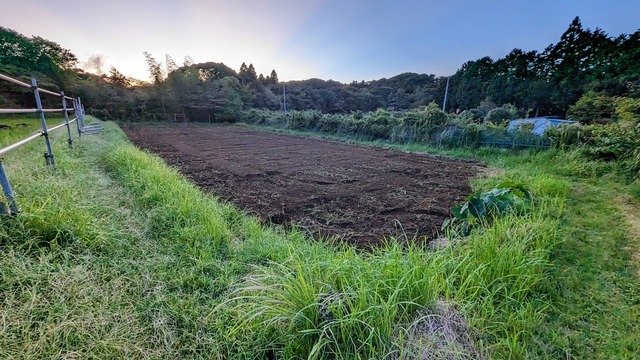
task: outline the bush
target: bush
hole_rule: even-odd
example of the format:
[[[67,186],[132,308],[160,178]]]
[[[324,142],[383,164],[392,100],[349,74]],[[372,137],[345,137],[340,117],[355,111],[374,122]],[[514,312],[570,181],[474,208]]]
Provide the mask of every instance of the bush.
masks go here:
[[[621,97],[616,99],[615,104],[615,116],[618,121],[622,121],[629,122],[635,124],[640,123],[640,98],[637,99]]]
[[[359,133],[365,137],[372,140],[385,139],[389,139],[394,128],[400,125],[401,121],[395,117],[393,113],[383,109],[379,109],[374,112],[368,114],[363,117]]]
[[[640,178],[640,129],[631,123],[623,122],[619,122],[605,126],[591,126],[586,128],[583,141],[585,145],[582,149],[583,154],[590,159],[607,161],[611,162],[616,161],[621,173],[631,179]]]
[[[505,104],[500,107],[496,108],[489,111],[488,112],[484,119],[484,123],[491,123],[497,125],[501,125],[510,120],[514,119],[518,117],[518,113],[517,108],[513,105],[509,104]]]
[[[615,109],[615,103],[614,98],[598,94],[592,91],[589,91],[582,96],[575,104],[569,107],[566,118],[588,124],[598,123],[605,124],[611,122]]]
[[[553,148],[563,149],[581,144],[583,140],[584,127],[576,123],[577,124],[566,125],[564,126],[548,127],[544,134],[544,137],[549,140]]]

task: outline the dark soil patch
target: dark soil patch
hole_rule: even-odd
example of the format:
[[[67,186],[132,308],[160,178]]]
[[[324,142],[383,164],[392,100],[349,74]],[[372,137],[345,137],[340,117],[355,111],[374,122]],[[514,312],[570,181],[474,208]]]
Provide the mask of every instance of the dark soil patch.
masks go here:
[[[306,229],[315,236],[336,236],[357,246],[377,245],[386,237],[394,236],[404,240],[432,238],[448,215],[451,207],[462,200],[471,192],[468,180],[481,169],[480,163],[419,154],[393,151],[372,147],[258,131],[236,126],[182,126],[153,126],[125,128],[127,135],[138,146],[160,155],[194,182],[211,193],[259,216],[263,221],[286,225],[293,223]]]

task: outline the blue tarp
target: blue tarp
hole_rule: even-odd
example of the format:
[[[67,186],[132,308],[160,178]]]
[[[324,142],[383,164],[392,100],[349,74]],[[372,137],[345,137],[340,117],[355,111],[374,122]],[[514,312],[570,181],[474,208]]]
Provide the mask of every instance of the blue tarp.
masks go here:
[[[547,128],[555,126],[563,125],[567,125],[572,124],[577,122],[575,121],[567,120],[550,117],[538,117],[536,118],[522,119],[510,120],[508,128],[510,130],[520,130],[523,124],[533,124],[533,128],[532,131],[534,134],[542,136]]]

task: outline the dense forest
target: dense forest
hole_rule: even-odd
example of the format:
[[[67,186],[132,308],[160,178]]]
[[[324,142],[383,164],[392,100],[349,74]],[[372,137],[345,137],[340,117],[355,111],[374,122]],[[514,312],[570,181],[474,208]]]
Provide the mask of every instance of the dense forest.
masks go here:
[[[282,110],[282,89],[286,86],[287,108],[291,110],[315,110],[325,113],[371,112],[380,109],[399,111],[422,108],[432,102],[442,105],[447,77],[433,75],[408,73],[372,81],[356,81],[346,84],[331,80],[311,79],[300,81],[279,82],[276,69],[266,76],[257,73],[253,65],[243,63],[237,71],[224,64],[212,62],[196,64],[189,57],[180,67],[168,54],[162,63],[151,54],[144,52],[151,79],[147,82],[129,78],[113,67],[107,73],[95,75],[77,68],[78,61],[75,55],[58,44],[39,37],[29,38],[9,29],[0,28],[0,73],[26,78],[36,75],[42,84],[63,89],[84,99],[89,111],[104,118],[132,121],[234,121],[240,117],[243,110],[252,109]],[[488,57],[466,62],[450,78],[450,89],[446,110],[451,113],[470,111],[476,120],[482,120],[489,109],[505,104],[513,105],[521,117],[554,115],[589,122],[610,118],[614,111],[609,98],[622,96],[636,98],[640,96],[640,31],[612,38],[599,28],[593,30],[583,27],[579,18],[575,18],[558,42],[541,51],[514,49],[504,57],[494,60]],[[5,104],[31,106],[24,91],[7,84],[0,84],[0,103]],[[584,116],[586,111],[595,111],[599,118]]]

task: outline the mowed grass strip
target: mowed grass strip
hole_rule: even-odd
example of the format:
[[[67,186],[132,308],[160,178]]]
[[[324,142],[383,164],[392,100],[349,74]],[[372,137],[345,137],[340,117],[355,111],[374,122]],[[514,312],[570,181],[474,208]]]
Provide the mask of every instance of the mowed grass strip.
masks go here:
[[[524,182],[532,189],[537,203],[527,216],[500,218],[459,240],[455,246],[436,251],[419,248],[402,248],[389,238],[387,247],[366,254],[347,247],[336,248],[308,240],[302,233],[265,227],[232,206],[203,193],[159,159],[131,146],[114,124],[107,123],[105,133],[83,137],[72,150],[66,148],[64,135],[53,138],[58,170],[46,171],[38,143],[5,160],[23,211],[16,219],[4,218],[0,241],[0,358],[92,357],[103,358],[350,358],[421,357],[421,352],[415,332],[427,314],[439,314],[443,305],[456,312],[474,346],[462,343],[436,348],[444,354],[456,353],[461,357],[521,358],[561,352],[562,345],[553,342],[542,352],[538,332],[557,302],[554,252],[563,235],[561,224],[566,220],[566,199],[572,196],[570,181],[550,173],[536,174],[514,164],[523,160],[504,160],[504,177]],[[496,179],[477,182],[476,187],[490,187]]]
[[[564,351],[553,355],[571,358],[582,358],[590,355],[594,358],[607,358],[630,359],[640,356],[640,280],[637,275],[639,267],[629,250],[635,248],[635,232],[624,213],[634,206],[637,213],[637,204],[623,206],[620,202],[620,196],[625,190],[619,185],[605,178],[574,182],[571,199],[567,205],[567,221],[561,226],[565,241],[554,250],[554,276],[557,280],[557,287],[552,299],[553,307],[549,313],[543,339],[550,338],[557,348]]]

